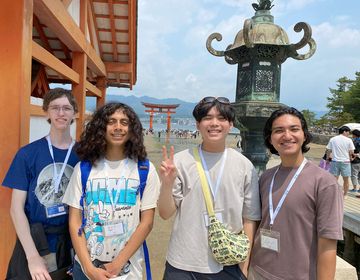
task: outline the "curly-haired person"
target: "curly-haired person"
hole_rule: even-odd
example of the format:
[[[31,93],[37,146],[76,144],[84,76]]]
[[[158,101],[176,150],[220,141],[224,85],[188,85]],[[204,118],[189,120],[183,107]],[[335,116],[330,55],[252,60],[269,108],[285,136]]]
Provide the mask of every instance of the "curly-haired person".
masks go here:
[[[146,186],[141,199],[138,191],[140,181],[138,169],[138,161],[144,161],[147,155],[144,144],[141,122],[132,108],[122,103],[109,103],[98,109],[86,126],[81,136],[77,151],[81,160],[89,162],[92,166],[86,184],[85,192],[83,192],[81,164],[76,165],[63,201],[70,206],[70,233],[76,254],[73,274],[74,280],[87,279],[107,279],[121,275],[120,279],[142,279],[142,270],[143,252],[140,247],[152,229],[155,209],[158,197],[160,184],[158,176],[152,163],[150,163]]]

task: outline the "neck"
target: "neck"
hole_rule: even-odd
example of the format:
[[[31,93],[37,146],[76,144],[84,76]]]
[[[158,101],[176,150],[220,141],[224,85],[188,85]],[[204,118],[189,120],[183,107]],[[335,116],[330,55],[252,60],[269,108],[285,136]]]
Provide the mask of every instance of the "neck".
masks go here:
[[[214,143],[216,144],[208,143],[204,143],[204,141],[201,145],[201,149],[204,151],[214,153],[219,153],[224,152],[225,148],[225,143]]]
[[[284,167],[291,167],[295,168],[300,166],[304,159],[304,155],[302,153],[298,155],[293,157],[288,157],[290,156],[282,157],[280,154],[281,161],[281,165]]]
[[[49,135],[51,140],[51,144],[56,147],[64,149],[69,147],[72,141],[72,138],[70,134],[70,131],[68,130],[61,131],[53,129],[50,129],[50,131]]]
[[[119,147],[107,147],[106,154],[105,153],[105,158],[110,161],[117,161],[121,160],[125,158],[125,154],[123,150]]]

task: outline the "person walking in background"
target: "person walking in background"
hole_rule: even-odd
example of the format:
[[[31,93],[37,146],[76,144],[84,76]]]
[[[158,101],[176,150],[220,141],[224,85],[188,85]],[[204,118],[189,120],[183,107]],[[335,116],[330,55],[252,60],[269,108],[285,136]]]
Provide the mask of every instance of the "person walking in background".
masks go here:
[[[142,262],[144,258],[141,246],[152,229],[155,210],[159,193],[160,183],[157,173],[152,163],[147,161],[141,122],[131,107],[121,103],[109,103],[98,109],[90,120],[81,136],[77,152],[82,161],[76,165],[63,201],[70,206],[70,213],[69,220],[71,237],[76,254],[73,274],[74,280],[91,279],[106,279],[115,277],[122,280],[137,280],[142,279]],[[147,179],[145,183],[140,173],[147,169]]]
[[[164,219],[168,219],[175,213],[175,219],[168,249],[164,278],[166,280],[215,279],[243,279],[241,269],[246,276],[248,262],[229,266],[224,266],[217,262],[212,254],[208,242],[208,215],[195,158],[193,149],[184,150],[174,155],[174,150],[171,146],[169,154],[163,146],[163,160],[160,167],[161,188],[158,206],[160,216]],[[238,151],[226,147],[225,141],[235,119],[235,111],[227,98],[221,97],[205,97],[194,108],[193,115],[196,120],[196,126],[202,137],[202,143],[197,148],[212,196],[216,217],[233,232],[237,233],[244,230],[252,243],[257,221],[260,220],[260,205],[258,187],[258,179],[256,170],[250,161]]]
[[[354,146],[353,142],[349,137],[350,132],[350,128],[346,126],[339,127],[339,135],[332,137],[326,147],[328,159],[332,153],[332,160],[330,164],[330,173],[334,175],[338,179],[341,174],[343,181],[343,189],[344,197],[347,193],[349,188],[349,178],[351,175],[351,166],[350,161],[353,157],[355,147]]]
[[[353,189],[349,191],[356,192],[360,192],[359,186],[360,170],[360,131],[356,129],[352,131],[353,142],[355,148],[354,153],[351,162],[351,178]]]
[[[273,112],[266,122],[263,133],[265,144],[272,154],[280,155],[281,164],[267,170],[261,175],[259,183],[262,206],[262,219],[256,233],[249,270],[249,280],[275,279],[294,280],[304,279],[315,280],[334,279],[336,264],[336,258],[337,240],[342,240],[343,198],[341,189],[336,180],[332,175],[306,159],[303,155],[310,149],[306,146],[310,143],[312,137],[308,130],[304,116],[296,108],[284,107]]]
[[[77,110],[77,105],[71,91],[60,88],[51,89],[44,97],[42,107],[51,128],[48,135],[21,148],[17,153],[4,179],[2,185],[13,189],[10,212],[17,236],[16,244],[8,268],[6,279],[67,279],[66,272],[72,263],[71,252],[71,244],[68,231],[68,213],[67,208],[62,202],[62,198],[68,185],[69,179],[78,160],[73,148],[75,143],[70,134],[70,126],[74,121]]]

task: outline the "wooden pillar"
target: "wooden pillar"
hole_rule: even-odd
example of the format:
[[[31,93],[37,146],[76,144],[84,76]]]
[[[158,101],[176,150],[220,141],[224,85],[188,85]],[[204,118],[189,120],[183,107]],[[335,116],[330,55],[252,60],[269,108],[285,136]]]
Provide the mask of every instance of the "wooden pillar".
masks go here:
[[[76,137],[78,140],[82,132],[85,119],[86,101],[86,86],[85,88],[86,76],[87,58],[85,53],[73,52],[72,57],[73,60],[72,65],[73,70],[79,74],[79,84],[72,83],[72,91],[77,101],[79,110],[78,117],[76,125]]]
[[[101,99],[100,97],[97,97],[96,108],[98,108],[104,105],[106,100],[106,78],[104,77],[102,77],[97,79],[97,83],[96,85],[101,91],[102,95]]]
[[[149,130],[152,130],[153,128],[153,119],[154,113],[153,109],[151,109],[150,114],[150,123]]]
[[[0,16],[0,38],[2,38],[0,46],[0,127],[4,129],[4,132],[0,134],[0,182],[2,182],[12,160],[19,147],[28,143],[29,139],[30,115],[31,73],[31,59],[33,4],[32,0],[3,0],[1,3]],[[16,236],[9,214],[11,192],[8,188],[0,187],[0,223],[1,227],[0,250],[0,279],[5,279],[5,274]]]
[[[167,132],[170,132],[171,130],[171,116],[170,109],[168,109],[167,114]]]

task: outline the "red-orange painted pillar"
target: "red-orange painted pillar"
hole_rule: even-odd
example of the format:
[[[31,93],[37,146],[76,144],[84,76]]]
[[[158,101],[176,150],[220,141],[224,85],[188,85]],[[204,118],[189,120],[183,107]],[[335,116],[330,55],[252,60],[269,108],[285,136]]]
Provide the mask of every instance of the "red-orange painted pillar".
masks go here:
[[[0,36],[1,40],[0,51],[0,126],[4,131],[0,136],[0,183],[1,183],[15,154],[20,146],[27,144],[29,140],[30,114],[31,72],[32,44],[32,34],[33,4],[33,0],[1,0],[0,17]],[[0,279],[5,279],[5,275],[10,257],[12,252],[16,236],[9,213],[11,197],[11,190],[4,187],[0,187],[0,226],[1,230],[0,247]]]
[[[171,114],[169,110],[168,109],[167,116],[167,131],[170,132],[171,128]]]
[[[150,124],[149,129],[152,130],[153,128],[153,122],[154,112],[152,109],[150,112]]]

